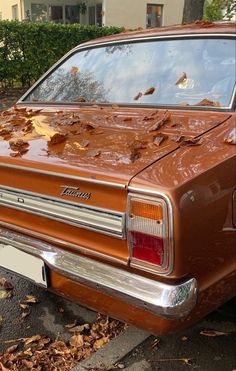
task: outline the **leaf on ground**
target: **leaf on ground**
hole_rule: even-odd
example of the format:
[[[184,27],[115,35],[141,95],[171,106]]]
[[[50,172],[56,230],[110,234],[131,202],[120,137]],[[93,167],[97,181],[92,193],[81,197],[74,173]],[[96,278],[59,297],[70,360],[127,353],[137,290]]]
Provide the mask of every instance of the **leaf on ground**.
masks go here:
[[[29,338],[26,338],[24,342],[26,346],[27,345],[28,345],[34,342],[38,342],[42,337],[39,335],[35,335]]]
[[[2,277],[0,277],[0,286],[7,290],[11,290],[13,289],[13,285],[4,278]]]
[[[209,337],[227,336],[229,334],[224,332],[213,330],[203,330],[199,333],[202,335]]]
[[[71,346],[78,348],[82,347],[84,344],[84,340],[82,335],[78,334],[79,335],[75,335],[70,338],[70,342],[69,340]]]
[[[36,296],[32,295],[26,295],[25,299],[21,302],[31,304],[38,303],[39,301],[39,300]]]

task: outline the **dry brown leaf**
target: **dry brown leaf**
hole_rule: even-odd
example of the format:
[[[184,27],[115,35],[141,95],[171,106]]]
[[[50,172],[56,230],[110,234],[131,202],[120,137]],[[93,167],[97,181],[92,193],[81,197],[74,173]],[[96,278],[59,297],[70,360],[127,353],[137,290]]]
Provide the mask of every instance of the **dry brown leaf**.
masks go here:
[[[143,94],[140,92],[134,97],[134,101],[135,99],[136,101],[140,99],[141,98]]]
[[[183,72],[182,76],[176,81],[175,85],[178,85],[186,81],[187,80],[187,76],[185,72]]]
[[[70,342],[69,340],[71,346],[78,348],[82,347],[84,344],[84,340],[82,335],[78,334],[79,335],[75,335],[70,338]]]
[[[155,136],[154,135],[153,142],[156,146],[160,146],[162,142],[168,138],[168,135],[160,133],[158,134]]]
[[[60,144],[66,141],[67,137],[67,135],[59,133],[55,133],[50,139],[50,140],[49,144],[54,145]]]
[[[13,345],[10,347],[6,349],[6,353],[11,354],[9,353],[13,353],[18,347],[18,344],[14,344],[16,345]]]
[[[91,150],[87,152],[87,156],[92,157],[99,157],[101,153],[101,151],[99,150]]]
[[[222,105],[218,102],[217,102],[210,100],[206,98],[202,100],[196,104],[194,105],[197,106],[206,106],[215,107],[219,107]]]
[[[42,337],[39,335],[35,335],[29,338],[26,338],[24,342],[26,346],[27,345],[28,345],[34,342],[35,342],[39,341]]]
[[[113,109],[116,110],[114,109],[119,109],[119,106],[116,104],[112,104],[112,109]]]
[[[13,285],[4,278],[2,277],[0,277],[0,286],[5,289],[7,290],[11,290],[13,289]]]
[[[154,87],[150,87],[152,88],[147,89],[144,94],[145,95],[151,95],[155,92],[155,88]]]
[[[76,67],[72,67],[71,70],[71,75],[75,77],[78,73],[78,68]]]
[[[224,139],[225,144],[226,143],[235,145],[236,143],[236,128],[232,128],[234,129],[230,131]]]
[[[203,138],[189,138],[191,139],[186,139],[182,140],[180,145],[183,146],[197,146],[202,144],[203,142]]]
[[[1,370],[2,371],[11,371],[11,369],[5,367],[2,362],[0,362]]]
[[[162,115],[162,117],[157,120],[150,128],[149,126],[148,132],[155,131],[159,129],[166,123],[170,120],[171,116],[169,112],[168,111],[164,111],[166,112]]]
[[[224,332],[213,330],[203,330],[199,333],[202,335],[209,337],[227,336],[229,334]]]
[[[39,300],[36,296],[30,295],[26,295],[25,299],[23,301],[24,303],[28,303],[32,304],[40,302],[39,301]]]
[[[109,337],[102,337],[104,338],[97,339],[94,344],[93,347],[94,350],[96,351],[102,347],[109,341]]]

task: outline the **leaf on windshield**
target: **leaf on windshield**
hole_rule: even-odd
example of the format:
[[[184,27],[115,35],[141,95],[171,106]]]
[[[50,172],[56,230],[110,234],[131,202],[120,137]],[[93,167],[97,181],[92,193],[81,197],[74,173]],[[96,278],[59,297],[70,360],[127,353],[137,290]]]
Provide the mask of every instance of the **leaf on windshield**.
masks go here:
[[[155,92],[155,88],[154,87],[150,87],[152,88],[147,89],[144,94],[145,95],[151,95]]]
[[[79,97],[75,97],[73,100],[74,102],[85,103],[86,101],[86,99],[82,96],[77,96]]]
[[[175,85],[177,85],[181,84],[187,80],[187,75],[184,71],[182,75],[176,82]]]
[[[207,106],[216,107],[220,107],[220,105],[221,107],[220,102],[216,102],[208,99],[206,98],[202,100],[196,104],[194,105],[197,106]]]
[[[75,77],[78,73],[78,68],[76,67],[72,67],[71,70],[71,75]]]
[[[143,94],[140,92],[134,97],[134,101],[135,99],[136,101],[140,99],[141,98]]]

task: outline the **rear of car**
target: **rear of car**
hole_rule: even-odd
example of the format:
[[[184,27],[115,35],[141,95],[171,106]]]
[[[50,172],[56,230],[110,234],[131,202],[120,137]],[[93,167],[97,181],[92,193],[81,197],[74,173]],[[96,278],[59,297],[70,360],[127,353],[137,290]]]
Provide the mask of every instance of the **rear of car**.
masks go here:
[[[235,42],[232,27],[219,26],[189,30],[182,28],[158,32],[120,36],[79,47],[71,52],[56,65],[20,100],[15,108],[1,114],[0,171],[0,265],[22,275],[49,289],[76,300],[92,308],[143,327],[157,334],[165,334],[188,325],[235,295],[235,263],[232,259],[236,230],[233,222],[235,178],[235,147],[232,140],[235,122],[234,104],[235,94]]]

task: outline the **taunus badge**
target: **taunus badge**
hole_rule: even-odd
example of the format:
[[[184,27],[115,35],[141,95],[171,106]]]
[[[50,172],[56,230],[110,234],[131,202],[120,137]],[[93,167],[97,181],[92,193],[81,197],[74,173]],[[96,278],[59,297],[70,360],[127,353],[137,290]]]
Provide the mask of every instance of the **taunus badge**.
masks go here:
[[[64,196],[71,196],[76,198],[80,198],[89,200],[90,199],[92,195],[91,193],[82,192],[81,193],[80,188],[76,187],[67,186],[65,185],[61,186],[62,190],[61,194],[59,195]]]

